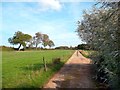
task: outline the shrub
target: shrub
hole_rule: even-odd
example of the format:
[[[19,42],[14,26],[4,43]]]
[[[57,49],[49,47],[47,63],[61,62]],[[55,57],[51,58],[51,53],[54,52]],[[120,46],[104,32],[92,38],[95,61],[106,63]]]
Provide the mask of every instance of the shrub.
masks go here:
[[[53,64],[60,64],[61,60],[61,58],[53,58],[52,60]]]
[[[11,47],[4,46],[0,46],[1,50],[4,51],[12,51],[15,50]]]

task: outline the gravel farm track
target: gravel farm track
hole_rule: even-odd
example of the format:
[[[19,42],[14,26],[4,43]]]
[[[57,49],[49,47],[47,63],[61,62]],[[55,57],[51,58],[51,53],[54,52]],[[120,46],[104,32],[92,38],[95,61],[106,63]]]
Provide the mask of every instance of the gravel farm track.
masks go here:
[[[84,57],[81,53],[76,50],[72,56],[71,57],[60,70],[61,71],[57,71],[59,72],[57,73],[49,80],[47,84],[45,84],[43,88],[94,88],[96,87],[92,78],[92,64],[90,59]]]

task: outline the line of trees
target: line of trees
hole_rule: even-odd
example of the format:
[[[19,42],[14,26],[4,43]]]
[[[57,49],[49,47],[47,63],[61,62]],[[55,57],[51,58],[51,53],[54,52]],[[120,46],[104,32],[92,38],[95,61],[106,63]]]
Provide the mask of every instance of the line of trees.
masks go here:
[[[19,43],[19,46],[17,50],[20,50],[21,46],[23,46],[24,51],[28,45],[29,49],[30,48],[35,46],[36,50],[38,47],[38,45],[42,44],[45,48],[47,46],[51,47],[55,46],[54,42],[51,40],[50,40],[48,35],[47,34],[43,34],[39,32],[35,33],[35,36],[32,37],[31,35],[22,33],[21,31],[18,31],[16,32],[15,33],[13,36],[14,37],[9,38],[8,41],[10,44],[14,45],[18,45]]]
[[[90,50],[90,48],[91,50],[90,45],[86,44],[80,44],[75,48],[77,49],[86,50]],[[93,49],[92,48],[92,50],[93,50]]]
[[[102,5],[99,1],[98,4],[95,5],[97,6],[95,9],[95,7],[90,11],[84,11],[83,15],[83,19],[82,21],[78,21],[78,27],[77,32],[79,36],[80,37],[81,37],[83,41],[84,41],[99,52],[99,57],[98,61],[97,58],[95,61],[97,74],[96,75],[96,79],[102,81],[100,82],[105,83],[109,85],[110,87],[119,89],[120,87],[120,28],[119,21],[120,11],[119,6],[120,8],[120,2],[102,2]]]

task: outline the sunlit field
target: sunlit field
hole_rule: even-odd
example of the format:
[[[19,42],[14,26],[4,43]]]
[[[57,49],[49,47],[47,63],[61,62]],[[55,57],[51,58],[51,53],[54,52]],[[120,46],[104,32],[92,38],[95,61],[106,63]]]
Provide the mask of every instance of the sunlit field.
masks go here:
[[[5,88],[39,88],[43,86],[55,73],[59,70],[70,57],[73,54],[74,50],[43,50],[39,51],[6,51],[2,52],[2,87]],[[61,62],[57,64],[54,64],[53,61],[54,58],[58,58],[62,59],[60,60]],[[47,71],[44,71],[43,57],[44,57],[47,64]]]

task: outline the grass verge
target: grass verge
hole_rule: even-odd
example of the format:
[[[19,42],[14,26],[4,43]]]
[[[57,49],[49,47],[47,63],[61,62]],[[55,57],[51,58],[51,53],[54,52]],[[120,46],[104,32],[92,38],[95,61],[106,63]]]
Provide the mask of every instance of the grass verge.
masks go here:
[[[94,55],[98,53],[97,52],[92,50],[80,50],[80,52],[84,57],[89,58]]]

